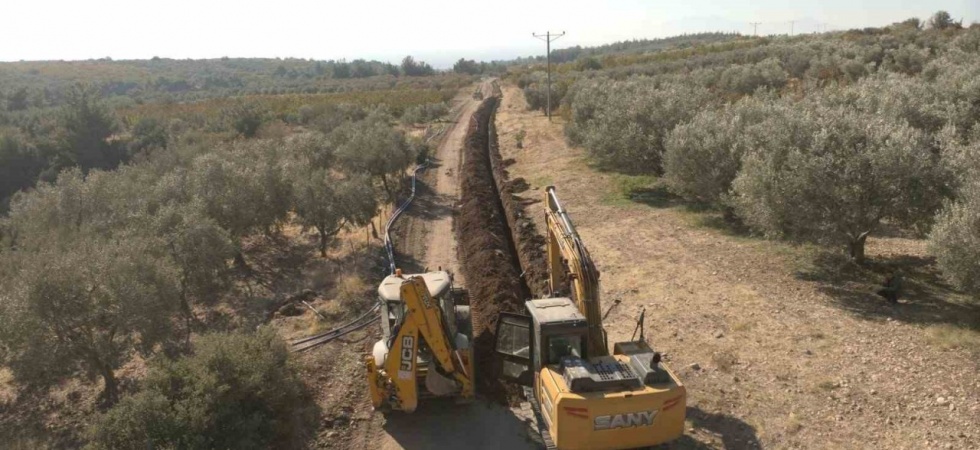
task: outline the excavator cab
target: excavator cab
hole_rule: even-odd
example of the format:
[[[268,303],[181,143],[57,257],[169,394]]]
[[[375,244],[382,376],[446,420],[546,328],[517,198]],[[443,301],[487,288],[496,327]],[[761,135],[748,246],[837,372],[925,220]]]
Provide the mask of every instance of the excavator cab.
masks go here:
[[[587,358],[588,323],[571,300],[567,298],[534,299],[525,303],[530,316],[507,313],[502,313],[497,329],[496,351],[501,361],[502,374],[505,379],[527,386],[532,384],[532,373],[538,373],[545,365],[560,366],[563,360]]]
[[[525,396],[534,410],[540,432],[548,448],[628,448],[655,445],[677,438],[682,433],[686,400],[685,388],[644,340],[616,343],[612,355],[591,355],[587,344],[589,333],[588,322],[570,298],[548,298],[532,300],[525,303],[528,315],[501,313],[497,328],[495,348],[503,379],[523,385]]]

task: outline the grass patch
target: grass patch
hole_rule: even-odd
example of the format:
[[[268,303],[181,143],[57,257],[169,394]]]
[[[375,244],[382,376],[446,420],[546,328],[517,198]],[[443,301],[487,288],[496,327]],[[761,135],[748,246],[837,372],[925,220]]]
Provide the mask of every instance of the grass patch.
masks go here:
[[[802,423],[798,416],[791,412],[788,417],[786,423],[786,429],[787,433],[792,435],[798,433],[803,427]]]
[[[307,334],[314,334],[331,328],[340,319],[360,314],[367,310],[375,300],[372,294],[372,289],[361,277],[354,275],[342,275],[337,284],[332,300],[317,308],[318,314],[308,314],[308,323]],[[322,319],[321,315],[327,319]]]
[[[548,175],[542,175],[544,176],[531,177],[528,181],[531,186],[542,188],[542,189],[548,186],[554,185],[554,180],[552,176]]]
[[[746,332],[751,330],[756,325],[756,321],[742,321],[737,323],[732,326],[732,330],[736,332]]]
[[[734,365],[737,364],[737,358],[735,354],[728,350],[717,352],[712,355],[712,364],[724,373],[730,373]]]
[[[818,383],[816,386],[819,390],[830,391],[835,390],[841,387],[839,383],[831,380],[826,380]]]
[[[652,206],[668,207],[675,197],[667,189],[666,185],[657,177],[649,175],[639,175],[611,174],[611,188],[602,198],[602,203],[613,206],[630,206],[636,203],[648,204]]]
[[[944,349],[961,349],[980,354],[980,330],[959,327],[947,324],[934,325],[927,328],[927,335],[928,339],[932,344]]]

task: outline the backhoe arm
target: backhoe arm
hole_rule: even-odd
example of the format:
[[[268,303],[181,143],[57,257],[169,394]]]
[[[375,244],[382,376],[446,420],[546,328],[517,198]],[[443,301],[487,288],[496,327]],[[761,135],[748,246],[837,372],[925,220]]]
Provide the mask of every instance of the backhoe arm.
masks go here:
[[[412,321],[419,331],[435,357],[441,369],[454,378],[461,386],[462,396],[467,397],[473,392],[472,374],[468,373],[459,353],[455,348],[454,342],[447,332],[447,328],[443,322],[443,316],[439,306],[431,297],[424,281],[421,277],[414,277],[401,284],[401,295],[407,309],[406,322]]]
[[[388,406],[394,409],[409,412],[415,411],[418,403],[418,355],[421,337],[427,344],[440,368],[460,384],[462,398],[472,397],[474,387],[471,374],[466,370],[466,366],[447,331],[439,305],[431,297],[423,277],[413,277],[400,284],[400,296],[405,305],[405,318],[395,329],[393,339],[383,366],[378,368],[371,357],[365,358],[368,373],[369,387],[373,405],[377,408]]]

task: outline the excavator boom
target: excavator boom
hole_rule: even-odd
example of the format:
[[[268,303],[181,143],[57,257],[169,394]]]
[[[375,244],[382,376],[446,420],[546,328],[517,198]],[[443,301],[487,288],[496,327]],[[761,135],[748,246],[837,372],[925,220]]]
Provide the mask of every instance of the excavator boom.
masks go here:
[[[548,233],[547,246],[549,281],[552,296],[568,295],[576,304],[588,323],[588,353],[594,356],[608,356],[606,336],[602,323],[599,284],[599,273],[590,255],[558,198],[554,186],[547,186],[546,191],[546,220]]]

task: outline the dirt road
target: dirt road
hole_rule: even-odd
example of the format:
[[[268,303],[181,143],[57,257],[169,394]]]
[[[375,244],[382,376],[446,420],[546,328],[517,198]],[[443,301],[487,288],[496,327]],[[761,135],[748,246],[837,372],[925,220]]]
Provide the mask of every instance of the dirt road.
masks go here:
[[[406,244],[405,256],[419,261],[423,269],[427,267],[432,270],[442,267],[450,270],[455,274],[457,283],[464,285],[457,258],[456,243],[453,232],[453,213],[460,196],[460,185],[458,177],[462,154],[461,150],[469,121],[480,102],[464,93],[460,96],[462,101],[455,112],[452,124],[431,156],[429,168],[424,176],[418,201],[407,218],[406,222],[416,222],[410,225],[414,230],[403,238]]]
[[[358,433],[361,437],[351,442],[351,448],[380,448],[385,450],[466,448],[483,449],[533,449],[529,436],[530,431],[518,412],[478,398],[473,404],[456,405],[451,401],[426,402],[413,414],[373,414]],[[407,271],[435,270],[438,266],[456,273],[456,283],[465,287],[465,281],[460,273],[453,227],[453,213],[459,199],[460,185],[458,177],[464,141],[470,118],[481,102],[471,97],[471,92],[464,92],[458,97],[452,124],[443,136],[431,158],[431,166],[421,178],[416,201],[399,224],[395,246],[399,265]],[[488,81],[481,86],[486,96],[492,92]]]

